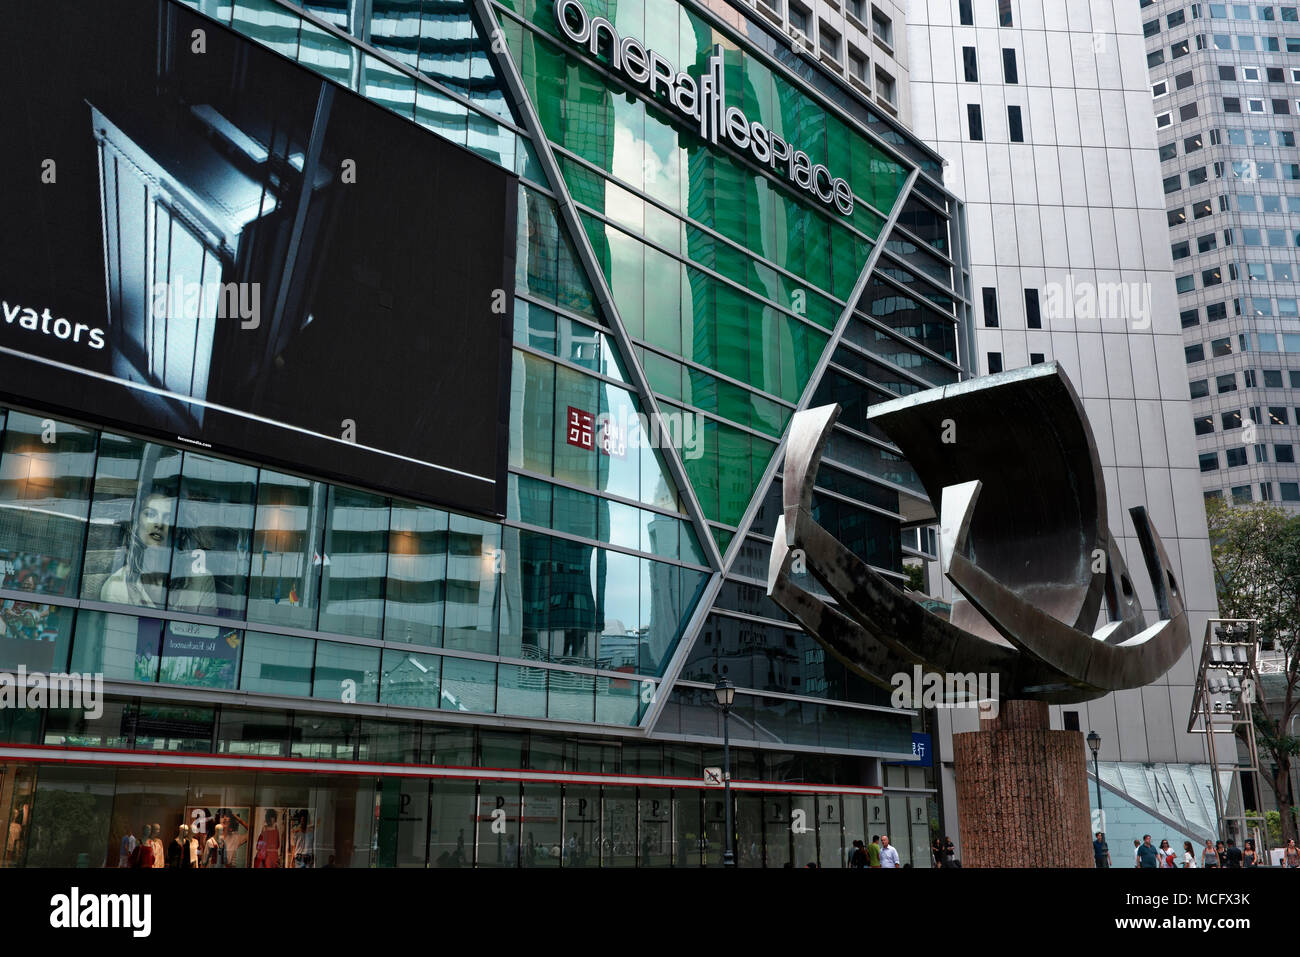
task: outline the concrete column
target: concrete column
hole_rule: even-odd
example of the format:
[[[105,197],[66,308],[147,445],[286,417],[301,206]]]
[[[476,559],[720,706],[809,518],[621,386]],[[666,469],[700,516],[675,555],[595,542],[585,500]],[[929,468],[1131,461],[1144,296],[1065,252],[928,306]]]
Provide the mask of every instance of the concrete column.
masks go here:
[[[1002,700],[997,718],[981,720],[981,730],[953,735],[954,766],[962,849],[961,860],[964,867],[1093,867],[1084,737],[1080,731],[1050,731],[1048,704],[1036,701]]]

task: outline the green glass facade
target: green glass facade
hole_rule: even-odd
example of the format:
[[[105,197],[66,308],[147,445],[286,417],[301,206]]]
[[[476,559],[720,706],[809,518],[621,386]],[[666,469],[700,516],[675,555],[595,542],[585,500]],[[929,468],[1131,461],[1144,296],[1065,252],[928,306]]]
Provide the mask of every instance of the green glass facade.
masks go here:
[[[583,4],[695,77],[721,46],[728,102],[850,183],[854,211],[846,217],[735,149],[706,141],[665,104],[562,36],[550,0],[367,0],[362,4],[187,0],[186,6],[519,175],[507,510],[498,521],[440,510],[350,487],[105,431],[33,408],[0,410],[0,596],[9,630],[0,640],[0,668],[103,673],[122,709],[158,708],[203,690],[216,705],[200,729],[168,739],[168,752],[383,761],[361,748],[369,725],[419,740],[470,738],[467,754],[416,744],[395,763],[533,769],[529,740],[557,749],[614,748],[622,756],[611,773],[700,779],[722,735],[710,687],[724,674],[741,688],[729,730],[756,782],[807,782],[811,817],[831,828],[810,847],[842,848],[873,822],[935,817],[928,770],[901,767],[920,719],[890,710],[887,693],[854,677],[765,598],[767,555],[780,505],[779,444],[796,409],[837,401],[844,409],[818,480],[817,520],[878,569],[901,580],[903,556],[921,542],[904,527],[928,515],[924,494],[905,460],[864,418],[868,404],[959,379],[966,365],[968,322],[959,203],[941,188],[939,162],[904,131],[786,49],[756,21],[728,27],[708,6],[664,0]],[[507,797],[520,828],[509,860],[524,867],[528,847],[567,848],[571,822],[592,820],[584,864],[709,864],[724,827],[701,792],[685,785],[661,824],[647,825],[645,786],[557,781]],[[418,853],[380,823],[363,864],[488,863],[477,827],[488,778],[445,779],[432,772],[419,780],[432,822],[444,796],[469,837],[433,833]],[[262,748],[221,750],[223,714],[258,708],[293,715],[297,705],[353,729],[318,752],[299,729]],[[45,721],[0,723],[0,744],[151,750],[158,736],[58,736]],[[737,829],[765,835],[802,797],[783,794],[772,809],[758,788],[737,798]],[[808,857],[807,848],[760,837],[744,861],[771,866]],[[529,799],[545,806],[559,837],[528,841]],[[381,805],[416,778],[377,782],[363,799]],[[155,520],[162,544],[133,553],[131,537]],[[472,750],[494,733],[511,742],[499,759]],[[143,572],[129,581],[118,573],[131,561]],[[562,757],[549,770],[587,769]],[[280,799],[222,798],[251,806]]]

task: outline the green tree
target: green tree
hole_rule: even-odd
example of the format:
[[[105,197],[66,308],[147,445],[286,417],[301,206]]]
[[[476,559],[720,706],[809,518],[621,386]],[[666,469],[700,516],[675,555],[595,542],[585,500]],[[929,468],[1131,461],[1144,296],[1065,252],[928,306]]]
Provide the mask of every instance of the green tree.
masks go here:
[[[1291,766],[1300,754],[1300,739],[1294,734],[1293,720],[1300,708],[1300,644],[1297,640],[1300,617],[1300,515],[1290,515],[1284,509],[1262,502],[1235,507],[1215,498],[1206,505],[1217,596],[1221,617],[1258,620],[1260,640],[1283,652],[1284,694],[1269,701],[1258,695],[1253,710],[1257,745],[1261,755],[1261,776],[1269,783],[1281,813],[1282,841],[1297,836],[1296,801],[1291,785]]]

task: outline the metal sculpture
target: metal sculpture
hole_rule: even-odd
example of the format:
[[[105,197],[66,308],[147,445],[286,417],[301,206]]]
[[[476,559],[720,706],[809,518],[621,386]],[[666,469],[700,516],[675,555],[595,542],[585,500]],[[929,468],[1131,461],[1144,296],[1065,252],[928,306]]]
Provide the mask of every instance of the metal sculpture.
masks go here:
[[[960,593],[947,621],[921,606],[842,545],[813,518],[812,497],[818,466],[840,409],[829,405],[796,414],[785,451],[782,516],[777,525],[769,569],[768,594],[846,666],[869,681],[888,688],[892,676],[919,666],[935,672],[982,672],[996,676],[999,697],[1071,704],[1150,683],[1168,670],[1189,645],[1189,629],[1177,578],[1145,507],[1129,509],[1161,619],[1148,627],[1122,555],[1109,531],[1104,480],[1092,431],[1071,383],[1055,362],[940,387],[871,407],[867,419],[884,430],[914,468],[931,500],[940,504],[940,568]],[[825,588],[833,604],[795,581],[804,568]],[[1095,628],[1104,601],[1108,623]]]

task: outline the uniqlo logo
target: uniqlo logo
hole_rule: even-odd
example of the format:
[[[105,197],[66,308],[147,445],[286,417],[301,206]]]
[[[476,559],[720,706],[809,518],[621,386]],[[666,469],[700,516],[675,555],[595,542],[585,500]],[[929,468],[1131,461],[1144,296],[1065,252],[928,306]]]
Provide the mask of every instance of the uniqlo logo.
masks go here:
[[[590,413],[574,407],[567,407],[567,443],[591,451],[595,449],[594,436],[594,416]]]
[[[626,429],[620,424],[604,418],[601,423],[599,439],[602,453],[611,457],[625,458],[627,450],[627,440]]]

